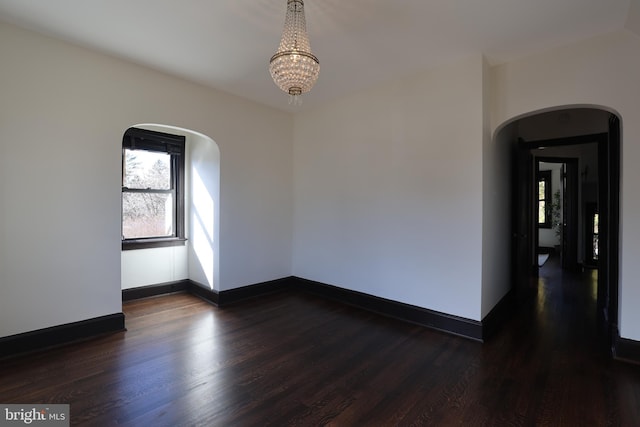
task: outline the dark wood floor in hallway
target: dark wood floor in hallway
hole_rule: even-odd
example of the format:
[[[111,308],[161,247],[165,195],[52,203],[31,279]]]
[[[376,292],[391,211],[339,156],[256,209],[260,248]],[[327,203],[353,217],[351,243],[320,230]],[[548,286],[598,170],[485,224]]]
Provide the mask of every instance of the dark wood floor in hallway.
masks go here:
[[[541,275],[535,295],[491,341],[481,344],[380,316],[328,300],[301,293],[280,293],[219,309],[191,295],[179,294],[125,303],[128,331],[21,357],[0,361],[0,403],[70,403],[73,425],[102,426],[316,426],[325,425],[348,426],[440,425],[489,426],[549,425],[572,426],[640,425],[640,367],[609,360],[596,332],[593,274],[589,271],[582,277],[566,275],[556,269]]]

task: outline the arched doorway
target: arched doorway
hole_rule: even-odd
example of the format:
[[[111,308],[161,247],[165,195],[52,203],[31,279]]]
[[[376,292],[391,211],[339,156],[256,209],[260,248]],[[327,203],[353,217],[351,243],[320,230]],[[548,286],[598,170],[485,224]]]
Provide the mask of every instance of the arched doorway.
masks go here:
[[[557,257],[559,272],[552,277],[557,283],[578,283],[587,269],[595,269],[589,277],[597,286],[594,297],[598,330],[607,338],[602,342],[610,346],[617,334],[618,312],[618,281],[620,120],[617,114],[601,107],[560,107],[555,109],[532,113],[509,122],[496,135],[497,140],[510,140],[508,148],[511,153],[512,223],[512,289],[521,302],[538,295],[541,285],[539,255],[548,249],[543,243],[542,225],[553,212],[548,206],[554,199],[544,194],[545,185],[551,185],[551,173],[545,174],[540,172],[553,169],[550,164],[559,162],[558,177],[562,198]],[[596,231],[597,243],[595,260],[593,256],[594,229],[593,216],[595,211],[598,222]]]

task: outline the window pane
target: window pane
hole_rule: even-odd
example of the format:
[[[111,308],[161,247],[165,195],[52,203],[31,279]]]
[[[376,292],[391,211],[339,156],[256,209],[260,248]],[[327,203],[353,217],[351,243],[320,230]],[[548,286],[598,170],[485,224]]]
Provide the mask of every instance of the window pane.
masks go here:
[[[129,239],[151,237],[166,237],[174,235],[173,202],[173,198],[171,194],[164,193],[160,194],[154,193],[134,193],[124,192],[122,201],[123,205],[123,216],[122,231],[124,239]]]
[[[599,214],[597,213],[594,214],[594,219],[593,234],[598,234],[599,232]]]
[[[538,200],[544,200],[546,195],[545,190],[545,181],[543,180],[541,181],[539,181],[539,189]]]
[[[539,204],[539,215],[538,222],[542,224],[545,223],[546,223],[546,214],[545,203],[544,201],[540,201]]]
[[[167,190],[171,188],[171,178],[170,155],[166,153],[156,152],[144,150],[135,150],[125,149],[125,159],[123,183],[124,187],[139,189],[158,189]]]

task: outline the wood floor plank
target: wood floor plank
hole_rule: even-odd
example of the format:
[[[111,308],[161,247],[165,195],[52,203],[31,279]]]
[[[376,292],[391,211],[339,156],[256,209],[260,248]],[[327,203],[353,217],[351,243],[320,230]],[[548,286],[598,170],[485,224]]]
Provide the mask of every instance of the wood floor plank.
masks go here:
[[[124,303],[128,331],[0,361],[0,403],[70,403],[73,426],[302,426],[331,425],[335,426],[454,425],[475,426],[640,425],[640,367],[612,361],[606,355],[596,321],[592,275],[570,276],[552,269],[540,275],[536,294],[489,343],[481,344],[384,317],[319,297],[293,292],[270,295],[219,309],[190,294],[175,294]]]

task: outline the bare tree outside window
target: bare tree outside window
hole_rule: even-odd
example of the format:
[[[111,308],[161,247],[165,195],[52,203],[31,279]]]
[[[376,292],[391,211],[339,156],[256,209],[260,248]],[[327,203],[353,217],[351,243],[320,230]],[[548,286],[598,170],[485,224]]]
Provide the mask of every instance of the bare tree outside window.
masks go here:
[[[173,195],[171,189],[171,178],[170,155],[166,153],[138,150],[125,149],[124,186],[129,189],[134,189],[139,191],[123,193],[123,235],[124,239],[154,237],[165,237],[174,235],[173,224]]]

